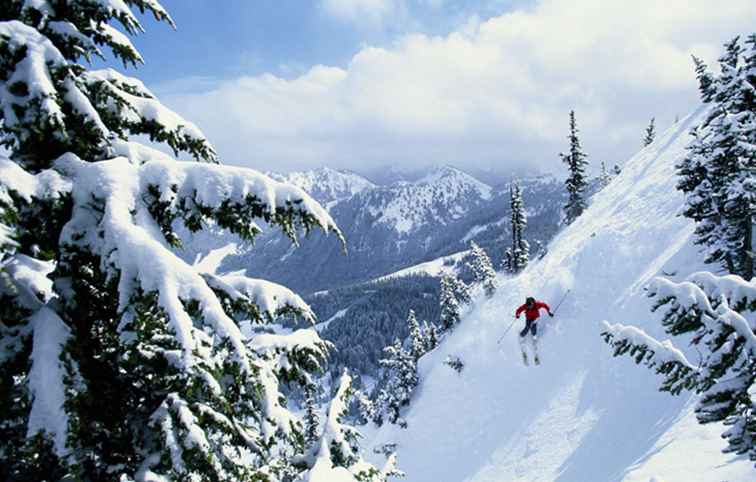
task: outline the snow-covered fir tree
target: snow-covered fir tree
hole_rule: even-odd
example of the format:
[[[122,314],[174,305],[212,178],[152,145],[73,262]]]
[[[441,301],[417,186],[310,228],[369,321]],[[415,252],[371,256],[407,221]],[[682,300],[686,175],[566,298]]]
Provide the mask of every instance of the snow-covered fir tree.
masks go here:
[[[700,394],[695,412],[700,423],[722,422],[727,428],[722,435],[727,441],[726,452],[747,455],[756,462],[756,421],[754,417],[753,394],[756,387],[756,289],[756,283],[746,281],[736,275],[716,276],[706,271],[692,274],[684,282],[675,282],[662,278],[655,279],[649,286],[649,295],[656,300],[654,310],[662,309],[662,324],[667,334],[677,337],[692,335],[692,342],[702,350],[700,363],[693,363],[669,340],[660,342],[637,327],[605,323],[603,337],[614,349],[614,355],[628,355],[638,363],[653,369],[664,377],[660,390],[676,394],[684,390],[691,390]]]
[[[455,276],[452,274],[444,274],[441,279],[440,284],[440,291],[439,298],[441,327],[443,331],[451,330],[460,320],[460,315],[461,305],[468,304],[472,301],[469,287]]]
[[[427,321],[427,320],[423,322],[422,335],[423,333],[424,350],[426,353],[431,351],[437,347],[439,343],[439,332],[436,325]]]
[[[172,19],[156,0],[36,1],[4,0],[0,30],[0,139],[7,152],[0,157],[0,424],[2,434],[0,478],[4,480],[202,480],[276,480],[299,474],[293,459],[305,450],[302,421],[287,408],[280,383],[306,384],[325,359],[328,346],[311,330],[299,330],[289,335],[262,334],[245,336],[239,327],[242,319],[261,324],[281,315],[294,315],[313,322],[312,311],[297,295],[282,286],[236,274],[206,273],[177,256],[181,229],[223,228],[247,240],[259,233],[258,219],[283,231],[295,244],[300,234],[317,227],[342,237],[328,213],[302,190],[272,180],[253,170],[218,165],[215,151],[196,126],[161,104],[142,82],[111,69],[90,71],[81,61],[105,55],[103,47],[124,64],[137,65],[143,60],[127,37],[143,30],[131,7],[172,25]],[[184,162],[133,141],[141,135],[191,159]]]
[[[527,265],[529,261],[530,249],[529,243],[523,237],[523,232],[527,224],[527,217],[523,203],[521,189],[518,183],[514,182],[510,187],[511,228],[512,232],[512,246],[505,251],[504,262],[504,268],[509,272],[515,274],[523,270]]]
[[[712,87],[714,83],[714,76],[709,70],[704,61],[694,55],[692,57],[695,67],[696,77],[699,84],[699,91],[703,102],[707,103],[711,101],[714,94],[714,90]]]
[[[408,316],[407,322],[409,331],[408,340],[408,348],[409,352],[416,361],[426,352],[427,343],[424,334],[421,329],[420,325],[413,310],[410,310]]]
[[[364,460],[358,443],[360,435],[357,429],[345,422],[351,400],[355,394],[352,384],[352,380],[346,370],[340,378],[336,394],[329,406],[321,435],[308,456],[304,459],[306,464],[310,467],[303,480],[307,481],[316,482],[343,480],[354,480],[362,482],[384,482],[390,477],[400,477],[404,474],[396,468],[396,458],[394,453],[388,454],[388,459],[384,467],[380,470]]]
[[[304,403],[305,412],[304,417],[304,437],[306,446],[309,447],[318,439],[319,427],[320,424],[316,400],[316,392],[315,387],[312,383],[305,384],[304,393],[305,396]]]
[[[586,168],[589,163],[585,160],[587,156],[582,150],[578,136],[578,130],[576,122],[574,110],[570,112],[569,119],[570,133],[568,137],[569,143],[569,149],[568,153],[560,153],[561,160],[568,166],[568,176],[565,182],[568,195],[568,199],[567,203],[564,207],[565,223],[569,225],[582,214],[586,207],[585,192],[587,185],[587,181]]]
[[[487,297],[491,297],[495,293],[497,285],[496,282],[496,273],[489,257],[483,249],[473,241],[470,242],[471,249],[470,256],[470,261],[466,263],[473,275],[474,282],[482,286]]]
[[[600,165],[601,170],[599,176],[599,188],[602,189],[606,187],[612,181],[612,177],[608,170],[604,161],[602,161]]]
[[[384,348],[385,357],[379,361],[385,370],[383,386],[380,390],[375,402],[373,419],[376,424],[380,425],[385,421],[406,427],[406,423],[401,419],[401,409],[410,404],[411,396],[418,383],[417,362],[411,351],[405,348],[400,340],[396,339],[392,345]]]
[[[643,148],[653,143],[656,136],[655,125],[655,118],[652,117],[645,131],[643,141],[642,140]]]
[[[706,262],[720,264],[730,272],[750,280],[754,274],[753,251],[753,218],[756,211],[756,182],[753,175],[756,170],[756,99],[756,75],[753,74],[756,54],[756,35],[750,35],[744,48],[738,37],[725,44],[725,54],[719,59],[720,74],[716,76],[709,72],[700,60],[695,61],[703,101],[711,106],[705,118],[692,132],[693,140],[688,149],[688,156],[677,165],[679,179],[678,188],[687,195],[683,214],[696,222],[696,243],[704,248]]]

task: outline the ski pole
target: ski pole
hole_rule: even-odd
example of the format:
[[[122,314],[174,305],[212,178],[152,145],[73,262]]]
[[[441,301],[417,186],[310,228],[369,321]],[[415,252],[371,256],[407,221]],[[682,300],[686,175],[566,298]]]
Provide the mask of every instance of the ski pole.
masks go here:
[[[570,293],[571,289],[568,289],[565,293],[560,301],[557,305],[552,314],[554,314],[555,315],[557,311],[569,293]]]
[[[510,324],[500,338],[498,339],[497,344],[498,345],[502,341],[504,337],[508,332],[514,324],[516,320],[516,317],[513,317],[512,323]]]

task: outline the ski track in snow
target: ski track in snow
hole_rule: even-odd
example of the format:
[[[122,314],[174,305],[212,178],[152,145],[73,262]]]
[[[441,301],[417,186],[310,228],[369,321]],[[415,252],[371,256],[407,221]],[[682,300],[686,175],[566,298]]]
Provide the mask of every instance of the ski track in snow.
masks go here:
[[[367,451],[383,443],[397,443],[399,467],[407,473],[407,482],[557,481],[562,482],[648,482],[652,477],[669,482],[736,482],[754,480],[753,463],[722,454],[721,425],[702,427],[688,414],[694,395],[671,396],[658,391],[660,377],[626,358],[612,358],[610,348],[601,340],[602,321],[637,325],[653,336],[666,338],[643,288],[653,277],[667,273],[674,281],[704,268],[699,251],[692,243],[693,224],[678,214],[684,198],[676,189],[675,164],[684,156],[690,130],[701,109],[670,129],[626,163],[622,173],[593,198],[587,212],[552,241],[549,253],[515,278],[500,277],[497,294],[489,300],[479,297],[453,333],[435,350],[421,359],[419,369],[421,382],[405,415],[408,429],[388,425],[364,428]],[[496,342],[511,321],[514,310],[530,294],[555,305],[569,288],[571,292],[555,316],[538,321],[540,366],[523,366],[517,339],[522,319],[507,333],[500,346]],[[441,363],[449,355],[460,357],[466,365],[460,375]]]
[[[504,480],[526,480],[545,482],[555,480],[558,476],[562,462],[579,444],[598,419],[598,414],[589,409],[581,414],[579,409],[580,391],[585,381],[586,372],[580,372],[577,377],[555,396],[544,411],[534,421],[525,423],[523,428],[513,437],[510,443],[494,452],[489,463],[465,482],[496,482]]]

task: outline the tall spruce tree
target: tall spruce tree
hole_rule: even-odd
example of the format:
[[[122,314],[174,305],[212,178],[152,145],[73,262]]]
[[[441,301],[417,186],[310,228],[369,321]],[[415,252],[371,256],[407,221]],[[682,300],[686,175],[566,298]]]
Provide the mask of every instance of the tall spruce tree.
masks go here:
[[[504,266],[507,271],[514,274],[518,273],[526,267],[529,261],[530,251],[529,243],[523,237],[523,232],[527,224],[527,217],[523,203],[521,190],[518,183],[513,182],[510,188],[511,227],[512,233],[512,246],[505,251],[504,262]]]
[[[585,192],[587,185],[586,169],[589,162],[585,160],[587,156],[582,150],[578,136],[578,130],[576,122],[574,110],[570,112],[569,119],[570,133],[568,137],[569,143],[569,149],[568,153],[560,153],[561,160],[568,166],[568,176],[565,182],[568,195],[568,199],[567,203],[564,207],[565,219],[565,223],[569,225],[582,214],[586,207]]]
[[[604,323],[605,330],[602,334],[606,342],[613,347],[615,356],[628,355],[638,363],[653,369],[664,377],[660,390],[678,394],[684,390],[694,391],[700,394],[695,412],[700,423],[722,422],[726,428],[722,435],[727,441],[725,452],[747,455],[756,462],[756,420],[754,416],[753,395],[756,383],[756,284],[732,275],[720,277],[707,272],[698,272],[682,282],[675,282],[662,278],[655,279],[649,286],[648,295],[655,299],[654,310],[663,309],[662,325],[667,333],[676,337],[692,335],[692,342],[702,349],[700,364],[693,363],[669,340],[660,342],[637,327]]]
[[[700,60],[696,59],[696,69],[703,101],[711,106],[703,120],[692,131],[693,140],[688,148],[688,155],[677,166],[679,178],[678,188],[687,195],[683,214],[696,222],[696,243],[702,246],[708,263],[718,263],[731,272],[748,279],[754,275],[752,227],[756,206],[756,182],[753,177],[756,170],[756,136],[754,127],[756,77],[753,73],[754,35],[747,39],[745,50],[737,37],[725,45],[725,53],[719,60],[721,73],[717,76],[711,74]]]
[[[471,248],[470,261],[466,264],[473,274],[473,278],[476,283],[482,286],[487,297],[492,297],[496,290],[496,273],[489,257],[483,249],[472,240],[470,243]]]
[[[142,60],[128,36],[144,31],[132,7],[173,25],[171,18],[156,0],[5,1],[0,9],[0,141],[9,155],[0,155],[0,426],[4,438],[0,451],[0,480],[137,480],[273,480],[299,473],[292,457],[304,451],[301,419],[287,409],[280,383],[305,383],[326,357],[327,345],[311,329],[287,335],[249,335],[240,332],[241,319],[260,324],[286,314],[314,320],[309,307],[295,294],[281,286],[243,276],[203,273],[177,256],[182,226],[193,232],[210,227],[222,227],[248,240],[259,234],[256,218],[278,227],[296,243],[299,233],[318,228],[341,235],[326,211],[301,190],[272,180],[253,170],[217,165],[216,153],[197,127],[161,104],[140,81],[111,69],[90,71],[81,61],[103,56],[102,47],[126,65],[138,65]],[[140,135],[200,162],[182,161],[133,141]]]
[[[656,136],[655,125],[655,118],[652,117],[649,124],[646,129],[643,140],[643,148],[653,143]]]

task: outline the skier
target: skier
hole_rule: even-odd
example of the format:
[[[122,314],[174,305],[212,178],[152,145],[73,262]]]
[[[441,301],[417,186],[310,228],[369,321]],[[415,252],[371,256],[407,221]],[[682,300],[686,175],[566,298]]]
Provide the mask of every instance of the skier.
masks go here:
[[[541,301],[537,301],[532,297],[528,297],[525,303],[516,309],[515,316],[518,320],[523,311],[525,313],[526,325],[519,335],[519,339],[522,351],[523,361],[527,366],[528,360],[524,345],[525,338],[530,330],[531,335],[532,347],[535,364],[541,364],[538,356],[536,343],[537,337],[537,320],[540,316],[540,309],[545,309],[550,317],[554,316],[550,309],[549,305]]]

